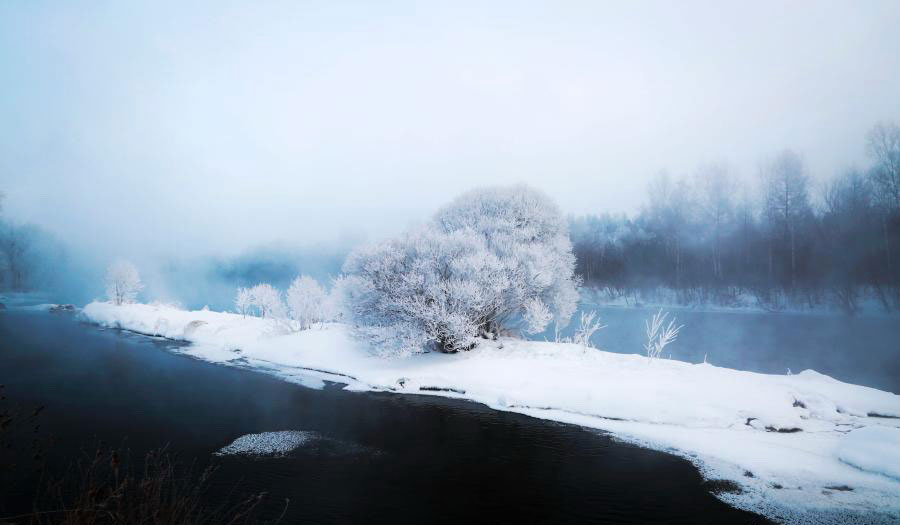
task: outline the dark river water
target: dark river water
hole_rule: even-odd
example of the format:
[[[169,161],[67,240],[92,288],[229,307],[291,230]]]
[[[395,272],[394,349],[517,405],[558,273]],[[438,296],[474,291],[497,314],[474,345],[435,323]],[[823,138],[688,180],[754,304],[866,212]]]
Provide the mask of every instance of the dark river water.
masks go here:
[[[730,508],[710,495],[695,467],[681,458],[620,443],[596,432],[489,409],[474,403],[428,397],[346,392],[335,386],[315,391],[258,373],[209,364],[170,352],[166,342],[80,323],[70,315],[0,311],[0,379],[9,403],[24,406],[45,405],[40,430],[56,438],[51,457],[58,465],[101,442],[127,446],[135,456],[167,444],[183,458],[221,465],[208,498],[219,502],[233,492],[270,492],[266,512],[276,516],[285,498],[291,498],[284,523],[762,523],[757,516]],[[284,458],[214,457],[212,453],[244,434],[283,430],[313,431],[323,437],[317,446],[304,447]],[[31,510],[34,479],[0,471],[0,516]]]

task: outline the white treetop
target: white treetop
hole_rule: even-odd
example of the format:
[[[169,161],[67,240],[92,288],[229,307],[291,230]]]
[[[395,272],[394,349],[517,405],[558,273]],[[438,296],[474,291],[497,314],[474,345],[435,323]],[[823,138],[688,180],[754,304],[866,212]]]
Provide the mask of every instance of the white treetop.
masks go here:
[[[249,288],[238,288],[236,292],[234,303],[235,303],[236,312],[244,316],[251,312],[253,305],[253,297]]]
[[[257,311],[260,317],[267,318],[283,319],[286,313],[281,292],[269,284],[261,283],[249,289],[250,299],[250,303]]]
[[[109,301],[117,305],[126,304],[135,302],[136,297],[139,291],[144,287],[141,281],[137,268],[130,262],[123,260],[117,260],[110,265],[107,269],[105,278],[106,292]]]
[[[291,318],[298,322],[301,330],[309,329],[314,323],[323,321],[325,317],[325,307],[327,295],[315,279],[306,275],[302,275],[293,280],[287,292],[287,305]]]

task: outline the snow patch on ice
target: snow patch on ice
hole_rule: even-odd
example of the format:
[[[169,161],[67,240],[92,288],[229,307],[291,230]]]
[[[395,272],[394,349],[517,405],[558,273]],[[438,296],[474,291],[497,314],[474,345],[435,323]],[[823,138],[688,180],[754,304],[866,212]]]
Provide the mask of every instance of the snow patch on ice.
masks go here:
[[[263,456],[283,456],[301,447],[316,437],[313,432],[295,431],[277,431],[243,435],[236,439],[230,444],[219,450],[215,455],[223,456],[234,455]]]

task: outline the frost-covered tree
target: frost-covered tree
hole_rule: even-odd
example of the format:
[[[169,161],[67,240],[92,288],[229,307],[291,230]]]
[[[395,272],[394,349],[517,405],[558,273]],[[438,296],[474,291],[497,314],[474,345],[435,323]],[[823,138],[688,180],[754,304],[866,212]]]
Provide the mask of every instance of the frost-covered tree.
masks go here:
[[[137,295],[143,287],[137,268],[130,262],[123,260],[117,260],[110,265],[107,269],[105,278],[106,290],[106,294],[109,300],[117,305],[134,303]]]
[[[10,289],[18,291],[26,289],[26,283],[28,275],[28,256],[34,238],[35,228],[31,226],[22,226],[18,227],[0,223],[0,276],[5,275],[6,279],[0,282],[0,286],[6,284]]]
[[[297,321],[301,330],[309,329],[314,323],[323,321],[326,317],[326,306],[327,294],[315,279],[304,274],[294,279],[287,291],[287,304],[291,319]]]
[[[666,171],[661,171],[651,182],[648,188],[649,204],[646,214],[648,229],[661,239],[664,244],[673,264],[675,289],[681,289],[684,271],[685,247],[694,209],[691,197],[691,193],[688,181],[684,178],[673,179]]]
[[[432,342],[442,351],[453,352],[472,348],[480,337],[495,337],[498,333],[519,326],[532,333],[541,332],[553,318],[564,325],[569,320],[577,302],[576,284],[573,275],[574,261],[565,223],[555,205],[542,194],[523,186],[508,188],[488,188],[467,193],[439,212],[431,222],[400,237],[357,250],[349,256],[343,271],[348,275],[340,283],[340,293],[349,307],[352,318],[376,339],[388,341],[391,329],[400,333],[404,352]]]
[[[353,320],[354,291],[355,281],[348,276],[344,275],[340,275],[332,281],[331,285],[324,308],[326,313],[326,319],[334,321]]]
[[[867,144],[869,152],[876,162],[871,174],[872,179],[879,193],[880,200],[887,209],[900,210],[900,126],[891,122],[883,122],[876,125],[869,133],[867,137]]]
[[[497,299],[503,278],[498,260],[485,250],[483,241],[472,232],[442,233],[431,227],[423,227],[398,238],[358,250],[349,256],[344,269],[348,276],[340,283],[350,305],[353,319],[367,331],[374,327],[394,327],[413,348],[432,342],[445,351],[455,351],[472,347],[493,301]]]
[[[251,311],[253,304],[253,297],[250,289],[241,287],[237,289],[234,301],[236,312],[245,317]]]
[[[472,232],[483,239],[488,252],[499,262],[502,279],[498,297],[492,303],[484,319],[484,331],[493,333],[506,328],[523,314],[529,304],[534,308],[534,299],[542,302],[552,315],[551,319],[562,325],[567,324],[575,310],[578,301],[577,282],[574,276],[575,260],[566,222],[557,206],[545,194],[523,185],[496,187],[476,189],[460,196],[436,214],[433,223],[441,232]]]
[[[871,171],[871,178],[876,190],[875,199],[879,205],[881,222],[881,236],[886,265],[887,281],[897,286],[898,282],[897,272],[894,271],[895,262],[893,253],[896,248],[895,244],[897,233],[900,228],[900,127],[895,123],[879,123],[870,132],[868,136],[868,150],[876,162]]]
[[[250,303],[256,310],[260,317],[265,318],[283,319],[286,315],[286,309],[283,302],[281,292],[269,284],[261,283],[249,289]]]
[[[765,216],[773,227],[782,229],[784,242],[789,254],[789,270],[791,291],[795,290],[797,285],[797,232],[801,221],[810,214],[810,208],[808,190],[808,177],[802,157],[793,151],[786,150],[780,154],[763,169],[762,175],[764,179]]]
[[[734,212],[734,199],[737,188],[736,182],[725,164],[714,164],[701,167],[696,176],[697,198],[702,219],[703,229],[707,240],[706,244],[711,245],[711,262],[713,277],[718,281],[723,280],[723,268],[722,239],[727,234],[728,226]]]

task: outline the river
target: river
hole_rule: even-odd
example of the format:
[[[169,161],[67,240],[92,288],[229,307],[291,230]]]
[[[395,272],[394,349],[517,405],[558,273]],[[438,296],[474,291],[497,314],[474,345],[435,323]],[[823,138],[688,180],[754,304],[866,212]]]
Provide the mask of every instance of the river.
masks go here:
[[[864,385],[900,394],[900,317],[894,315],[848,316],[839,314],[775,313],[747,311],[705,311],[678,309],[669,311],[669,316],[684,326],[675,342],[665,349],[663,357],[695,363],[706,361],[716,366],[771,374],[797,373],[806,369],[812,369],[845,382]],[[604,350],[622,353],[641,353],[646,340],[644,322],[658,310],[648,308],[598,307],[595,311],[606,328],[596,332],[592,339],[593,345]],[[570,335],[577,325],[578,312],[562,335]],[[553,337],[549,332],[536,337],[541,340]]]
[[[758,516],[728,507],[711,495],[696,468],[683,458],[622,443],[598,432],[489,409],[476,403],[431,397],[345,392],[337,384],[316,390],[278,380],[265,374],[201,362],[170,351],[174,343],[81,323],[70,314],[0,311],[0,379],[9,403],[26,407],[44,405],[40,431],[56,438],[51,457],[57,468],[99,442],[127,447],[134,456],[167,444],[183,458],[220,465],[208,497],[215,504],[237,491],[269,493],[263,516],[279,514],[285,498],[291,498],[284,523],[332,523],[369,522],[412,523],[489,522],[552,523],[764,523]],[[213,453],[243,434],[296,429],[315,433],[321,438],[283,458],[213,457]],[[0,516],[30,511],[35,480],[26,475],[7,473],[0,476]]]

